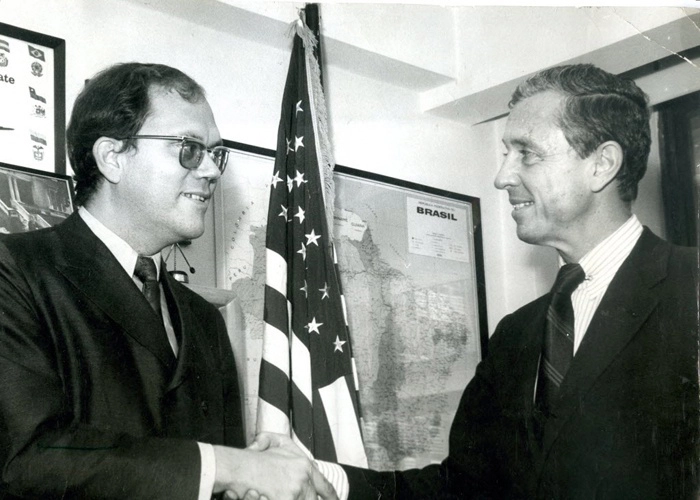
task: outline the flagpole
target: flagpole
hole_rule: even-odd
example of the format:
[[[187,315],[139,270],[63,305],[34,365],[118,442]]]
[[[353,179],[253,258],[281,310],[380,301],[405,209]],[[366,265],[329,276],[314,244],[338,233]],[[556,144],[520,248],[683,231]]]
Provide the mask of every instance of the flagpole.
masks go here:
[[[317,42],[316,46],[314,48],[314,55],[318,61],[319,69],[319,77],[323,88],[323,83],[322,60],[321,56],[322,52],[321,48],[320,25],[320,17],[319,6],[316,2],[310,4],[306,4],[304,9],[305,15],[305,20],[307,27],[311,30],[315,37]]]

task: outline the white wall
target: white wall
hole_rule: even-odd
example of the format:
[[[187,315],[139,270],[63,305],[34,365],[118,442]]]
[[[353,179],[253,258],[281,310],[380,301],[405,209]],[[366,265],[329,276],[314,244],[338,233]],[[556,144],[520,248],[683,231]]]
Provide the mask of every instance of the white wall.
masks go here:
[[[420,112],[417,93],[330,65],[324,69],[336,162],[343,165],[477,197],[481,202],[489,330],[493,330],[502,316],[547,290],[556,271],[554,251],[526,245],[517,240],[506,195],[495,190],[492,183],[498,167],[503,119],[471,127]],[[66,39],[67,110],[69,110],[85,79],[111,63],[132,60],[157,62],[176,66],[192,76],[206,88],[223,138],[267,148],[274,148],[283,88],[290,52],[237,37],[232,33],[213,29],[126,0],[0,0],[0,21]],[[205,265],[199,265],[192,282],[208,285],[215,284],[214,270],[207,261],[214,262],[214,246],[212,241],[203,251]],[[443,66],[436,63],[433,69],[448,72],[452,62]],[[659,193],[654,186],[643,192]],[[646,217],[653,219],[653,207]]]

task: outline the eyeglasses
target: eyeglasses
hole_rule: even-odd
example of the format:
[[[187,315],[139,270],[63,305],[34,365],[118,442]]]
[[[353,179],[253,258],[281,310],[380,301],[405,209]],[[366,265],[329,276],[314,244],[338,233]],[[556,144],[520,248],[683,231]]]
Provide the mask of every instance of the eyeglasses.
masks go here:
[[[180,148],[179,161],[181,166],[186,169],[191,170],[197,169],[201,165],[206,151],[222,175],[225,171],[231,149],[224,146],[216,146],[212,148],[208,148],[202,141],[194,138],[182,136],[148,135],[136,135],[128,137],[128,139],[152,139],[157,140],[180,141]]]

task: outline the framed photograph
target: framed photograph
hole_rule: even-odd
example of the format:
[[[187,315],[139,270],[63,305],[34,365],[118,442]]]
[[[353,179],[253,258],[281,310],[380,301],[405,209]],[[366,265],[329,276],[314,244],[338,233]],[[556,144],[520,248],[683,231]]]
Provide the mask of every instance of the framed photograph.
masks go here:
[[[61,39],[9,25],[0,23],[0,111],[0,162],[60,174],[66,173],[65,126],[65,42]]]
[[[449,429],[462,392],[486,352],[488,337],[479,199],[339,166],[335,169],[335,192],[334,237],[358,375],[364,439],[371,468],[389,470],[417,467],[442,460],[447,454]],[[234,291],[243,319],[235,350],[245,372],[246,422],[256,422],[258,372],[262,347],[266,225],[270,182],[273,173],[274,151],[229,142],[225,144],[237,150],[229,160],[232,174],[221,177],[214,209],[218,287]]]
[[[11,233],[24,232],[53,226],[67,218],[74,210],[74,194],[72,180],[69,176],[19,167],[0,162],[0,233]]]

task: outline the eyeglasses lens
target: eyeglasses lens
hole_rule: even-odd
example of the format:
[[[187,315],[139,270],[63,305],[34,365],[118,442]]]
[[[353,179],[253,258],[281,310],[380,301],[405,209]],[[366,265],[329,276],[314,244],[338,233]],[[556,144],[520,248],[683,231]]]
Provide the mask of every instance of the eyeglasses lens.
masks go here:
[[[204,147],[199,143],[185,139],[182,142],[180,156],[180,162],[183,167],[189,169],[196,169],[201,163],[204,151]]]
[[[229,151],[225,148],[221,147],[216,147],[212,152],[212,158],[214,162],[217,166],[222,175],[227,165]]]
[[[205,146],[201,143],[184,139],[182,142],[180,156],[180,162],[183,167],[189,169],[195,169],[199,167],[207,150]],[[210,157],[222,174],[226,168],[228,157],[228,150],[223,147],[215,147],[210,152]]]

